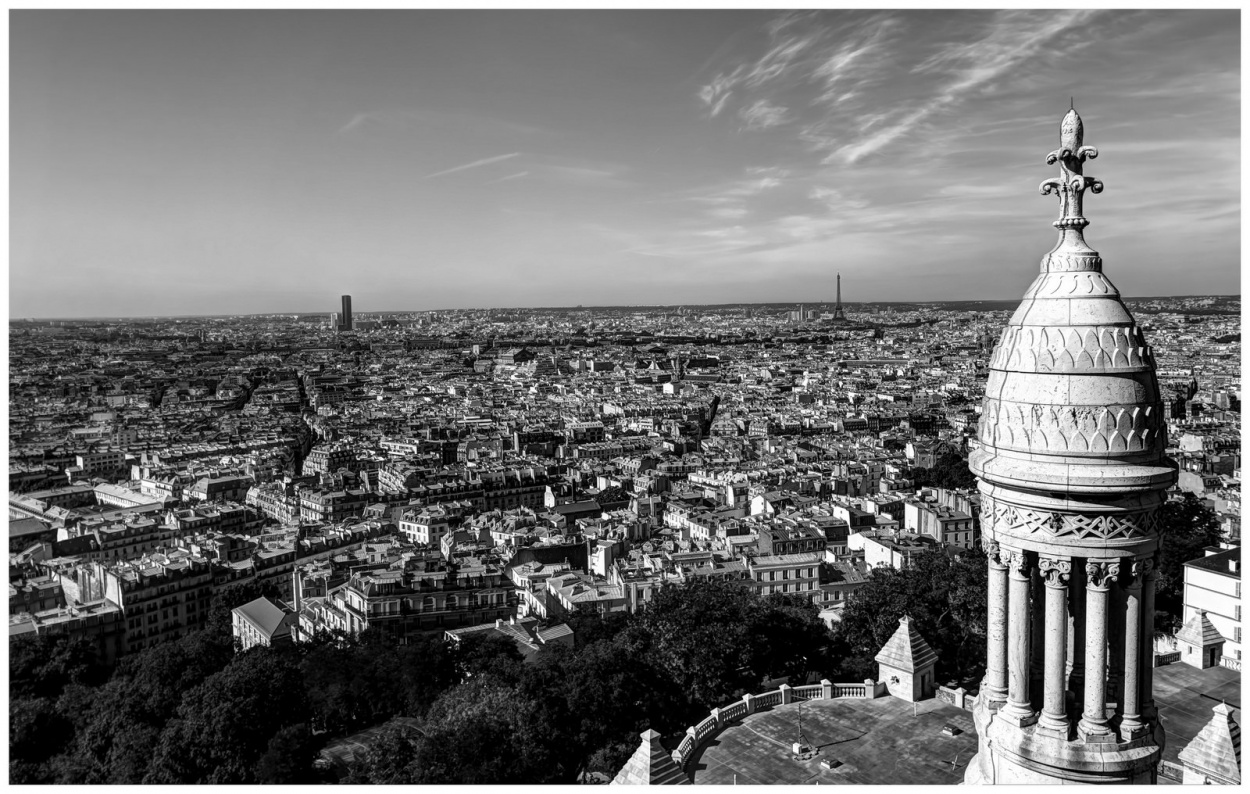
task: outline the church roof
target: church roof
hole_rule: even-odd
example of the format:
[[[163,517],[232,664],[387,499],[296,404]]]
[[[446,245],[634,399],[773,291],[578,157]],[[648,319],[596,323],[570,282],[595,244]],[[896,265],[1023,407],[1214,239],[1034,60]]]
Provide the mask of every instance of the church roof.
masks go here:
[[[908,616],[903,616],[899,621],[899,627],[890,639],[876,656],[875,661],[906,672],[916,672],[936,662],[938,656],[912,625]]]
[[[1232,718],[1232,708],[1225,703],[1213,707],[1213,717],[1199,733],[1179,754],[1179,760],[1187,767],[1216,776],[1233,784],[1240,784],[1240,728]]]
[[[653,730],[648,730],[641,734],[641,743],[635,752],[612,781],[612,785],[689,785],[689,780],[660,744],[660,734]]]
[[[1184,625],[1181,630],[1177,633],[1176,638],[1179,642],[1183,642],[1200,647],[1205,647],[1224,642],[1224,638],[1207,617],[1205,610],[1198,610]]]

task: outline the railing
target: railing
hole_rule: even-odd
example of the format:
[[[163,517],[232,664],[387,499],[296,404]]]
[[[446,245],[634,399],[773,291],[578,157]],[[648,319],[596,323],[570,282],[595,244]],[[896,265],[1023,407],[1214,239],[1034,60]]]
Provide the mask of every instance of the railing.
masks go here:
[[[711,716],[695,726],[695,730],[694,737],[696,744],[701,744],[705,738],[719,727],[719,722],[716,716]]]
[[[1226,656],[1221,656],[1219,663],[1219,666],[1239,672],[1241,671],[1241,660]]]
[[[1155,666],[1158,667],[1169,665],[1180,660],[1181,653],[1178,651],[1155,655]]]
[[[754,700],[756,709],[767,708],[782,704],[782,694],[781,690],[774,690],[757,696]]]
[[[728,723],[739,720],[757,711],[804,700],[838,699],[843,698],[872,699],[884,693],[884,685],[870,680],[859,683],[834,684],[826,680],[819,684],[796,687],[782,686],[778,689],[755,695],[746,695],[740,700],[719,709],[714,709],[710,716],[693,726],[687,728],[686,734],[672,754],[673,761],[683,770],[695,753],[706,741]]]
[[[746,703],[742,701],[738,701],[731,705],[721,709],[720,714],[721,720],[727,722],[739,719],[747,715],[748,712]]]

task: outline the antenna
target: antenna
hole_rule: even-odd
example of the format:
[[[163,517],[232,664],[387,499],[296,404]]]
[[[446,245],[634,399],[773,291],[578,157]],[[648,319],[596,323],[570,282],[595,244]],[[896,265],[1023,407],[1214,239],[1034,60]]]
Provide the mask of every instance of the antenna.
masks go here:
[[[1070,109],[1074,110],[1074,97],[1070,97]]]

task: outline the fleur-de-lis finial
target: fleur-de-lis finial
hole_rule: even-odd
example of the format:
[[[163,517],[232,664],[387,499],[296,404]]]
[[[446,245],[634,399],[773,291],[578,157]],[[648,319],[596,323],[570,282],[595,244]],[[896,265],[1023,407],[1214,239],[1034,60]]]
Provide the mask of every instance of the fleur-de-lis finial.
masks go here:
[[[1052,224],[1062,230],[1074,229],[1078,232],[1090,223],[1083,216],[1083,193],[1087,189],[1094,193],[1101,193],[1104,184],[1099,180],[1083,174],[1083,165],[1086,159],[1094,159],[1099,155],[1096,147],[1083,145],[1083,123],[1074,108],[1074,98],[1070,98],[1072,106],[1061,122],[1061,147],[1049,153],[1046,159],[1048,165],[1059,164],[1060,176],[1041,182],[1040,191],[1044,196],[1055,192],[1060,198],[1060,217]]]

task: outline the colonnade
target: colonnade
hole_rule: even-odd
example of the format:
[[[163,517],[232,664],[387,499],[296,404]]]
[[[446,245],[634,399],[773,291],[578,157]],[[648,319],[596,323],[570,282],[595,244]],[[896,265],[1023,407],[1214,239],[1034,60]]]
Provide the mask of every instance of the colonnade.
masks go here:
[[[1129,741],[1141,736],[1154,716],[1152,668],[1155,562],[1152,556],[1109,559],[1075,558],[1015,549],[991,542],[988,557],[987,667],[983,695],[1000,716],[1020,726],[1037,724],[1037,730],[1069,740],[1074,735],[1089,743]]]

